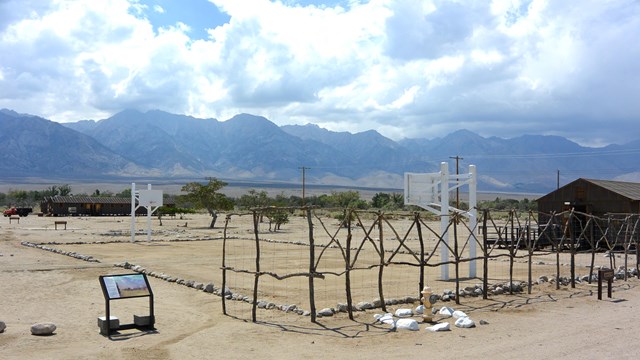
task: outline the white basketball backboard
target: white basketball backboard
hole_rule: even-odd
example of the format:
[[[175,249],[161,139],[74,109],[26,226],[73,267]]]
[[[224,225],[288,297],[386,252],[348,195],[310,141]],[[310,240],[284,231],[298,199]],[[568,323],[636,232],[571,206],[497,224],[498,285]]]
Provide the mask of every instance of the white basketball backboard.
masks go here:
[[[404,200],[405,205],[413,205],[423,207],[423,208],[432,204],[440,202],[439,197],[439,188],[441,180],[441,176],[440,173],[405,173]]]
[[[163,206],[163,194],[162,190],[139,190],[139,206]]]

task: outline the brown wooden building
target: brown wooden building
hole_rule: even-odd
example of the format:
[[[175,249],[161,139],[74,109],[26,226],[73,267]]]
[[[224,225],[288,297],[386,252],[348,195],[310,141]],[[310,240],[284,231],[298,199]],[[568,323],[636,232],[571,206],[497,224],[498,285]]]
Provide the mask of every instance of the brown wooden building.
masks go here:
[[[123,197],[102,197],[80,196],[61,196],[46,197],[41,203],[41,210],[44,215],[55,216],[120,216],[131,215],[131,199]],[[136,211],[136,215],[146,215],[147,211],[145,207],[139,207]],[[172,206],[165,199],[165,205]]]
[[[540,226],[539,231],[549,231],[543,239],[559,241],[563,236],[562,228],[566,230],[568,218],[568,211],[575,210],[578,221],[573,222],[573,233],[581,237],[577,239],[579,248],[590,248],[591,244],[587,239],[599,239],[603,237],[602,229],[608,226],[623,226],[620,220],[622,214],[640,214],[640,183],[588,179],[580,178],[538,199],[538,222]],[[586,214],[591,215],[604,220],[603,226],[592,226],[586,229],[581,228],[582,224],[586,224]],[[545,226],[551,219],[553,213],[559,214],[565,212],[561,218],[555,218],[555,223],[549,227]],[[618,235],[618,230],[610,232]],[[564,232],[565,237],[571,234]]]
[[[598,180],[580,178],[548,194],[541,197],[537,200],[538,210],[541,213],[549,214],[553,212],[559,213],[560,212],[573,209],[578,212],[600,216],[607,214],[616,214],[640,213],[640,183],[605,180]]]

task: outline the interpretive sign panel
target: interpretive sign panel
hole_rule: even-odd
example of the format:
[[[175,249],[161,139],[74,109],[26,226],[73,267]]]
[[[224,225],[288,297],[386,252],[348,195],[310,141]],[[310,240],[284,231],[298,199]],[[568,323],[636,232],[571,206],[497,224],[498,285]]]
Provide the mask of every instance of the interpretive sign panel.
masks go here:
[[[100,276],[100,280],[104,294],[109,299],[114,300],[112,299],[128,298],[148,296],[150,295],[150,288],[146,276],[143,274],[124,274],[120,275],[114,275]]]
[[[602,270],[599,270],[599,277],[600,277],[605,281],[609,281],[613,280],[614,276],[614,270],[610,269],[606,269]]]

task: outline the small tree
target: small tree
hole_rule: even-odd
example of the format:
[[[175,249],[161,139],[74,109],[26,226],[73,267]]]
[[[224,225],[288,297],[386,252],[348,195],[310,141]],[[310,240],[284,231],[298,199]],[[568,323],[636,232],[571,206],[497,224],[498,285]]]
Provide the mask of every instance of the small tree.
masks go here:
[[[332,191],[331,195],[328,198],[328,204],[332,206],[337,207],[359,209],[363,209],[367,208],[367,204],[365,200],[360,199],[360,194],[356,191],[348,191],[340,192]]]
[[[391,210],[398,210],[404,208],[404,198],[403,194],[397,193],[376,193],[372,198],[371,202],[371,206],[378,209]]]
[[[8,197],[12,199],[13,199],[14,205],[19,206],[24,206],[28,203],[29,195],[27,191],[25,190],[13,190],[9,192]]]
[[[280,230],[281,226],[289,222],[288,214],[285,210],[277,210],[268,212],[265,216],[269,219],[269,231],[276,231]],[[271,229],[273,224],[273,230]]]
[[[246,209],[269,206],[270,200],[266,191],[261,191],[259,192],[254,189],[250,189],[248,193],[241,196],[237,201],[237,205],[242,209]]]
[[[375,208],[380,209],[384,208],[391,200],[391,196],[387,193],[382,193],[380,192],[375,194],[372,198],[371,202],[371,206]]]
[[[59,194],[57,186],[53,185],[44,190],[42,194],[44,196],[42,197],[53,196],[58,195]]]
[[[214,229],[219,210],[231,210],[233,207],[233,202],[225,195],[219,192],[217,192],[228,184],[215,178],[209,178],[209,182],[204,185],[197,182],[192,182],[183,186],[181,190],[187,193],[184,197],[187,201],[191,202],[194,206],[207,209],[208,213],[213,217],[209,227]]]
[[[113,196],[117,197],[126,198],[131,198],[131,188],[127,188],[116,194]]]
[[[71,187],[69,184],[66,184],[58,186],[58,194],[62,196],[66,196],[71,195],[71,191],[72,191]]]

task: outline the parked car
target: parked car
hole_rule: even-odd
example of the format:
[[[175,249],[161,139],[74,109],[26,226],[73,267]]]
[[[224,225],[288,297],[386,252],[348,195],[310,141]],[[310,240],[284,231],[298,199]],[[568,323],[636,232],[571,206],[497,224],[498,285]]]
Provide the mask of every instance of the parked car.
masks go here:
[[[31,209],[33,208],[20,208],[12,207],[12,208],[5,210],[4,209],[3,215],[6,217],[17,215],[21,217],[25,217],[34,210]]]

